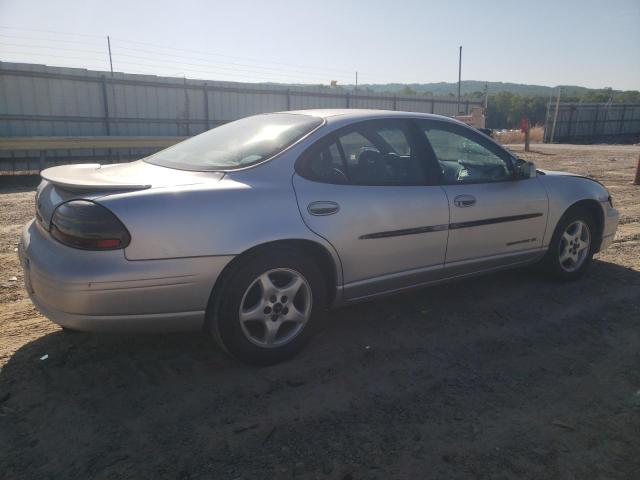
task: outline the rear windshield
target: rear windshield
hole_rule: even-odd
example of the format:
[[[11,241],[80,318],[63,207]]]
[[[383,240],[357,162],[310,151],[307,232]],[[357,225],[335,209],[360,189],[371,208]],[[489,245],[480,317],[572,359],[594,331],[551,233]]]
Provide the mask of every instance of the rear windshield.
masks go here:
[[[253,165],[274,156],[322,124],[322,119],[308,115],[283,113],[276,113],[252,116],[228,123],[186,140],[144,159],[146,162],[175,169],[201,171],[230,170]]]

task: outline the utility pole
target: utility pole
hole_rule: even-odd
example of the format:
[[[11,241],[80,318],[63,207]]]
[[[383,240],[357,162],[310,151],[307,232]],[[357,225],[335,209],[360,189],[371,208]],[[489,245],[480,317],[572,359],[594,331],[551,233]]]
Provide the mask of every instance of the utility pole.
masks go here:
[[[114,82],[114,75],[112,59],[112,55],[110,39],[109,35],[107,35],[107,39],[109,59],[110,64],[111,84],[111,89],[113,105],[113,116],[117,118],[117,106],[115,89]],[[113,161],[112,156],[112,150],[110,149],[107,151],[112,162]],[[113,124],[118,129],[117,121]]]
[[[455,114],[460,114],[460,110],[461,90],[461,64],[462,50],[462,46],[460,46],[459,49],[459,69],[458,86],[457,107],[457,113]]]
[[[110,65],[110,69],[111,75],[113,78],[113,71],[112,54],[111,49],[110,38],[111,37],[107,36],[108,48],[109,57]]]
[[[553,143],[555,132],[557,119],[558,115],[561,92],[562,88],[558,86],[558,93],[556,103],[556,107],[555,109],[554,116],[550,138],[550,143]]]
[[[357,91],[358,87],[358,73],[356,70],[355,75],[355,91]]]

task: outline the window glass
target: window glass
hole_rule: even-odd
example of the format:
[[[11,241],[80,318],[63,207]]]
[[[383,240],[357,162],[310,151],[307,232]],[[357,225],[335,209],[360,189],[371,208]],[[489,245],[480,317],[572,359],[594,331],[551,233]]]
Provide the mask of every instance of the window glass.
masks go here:
[[[346,153],[348,176],[353,183],[378,185],[391,184],[400,184],[407,185],[424,184],[426,179],[421,163],[422,159],[413,145],[403,125],[395,122],[378,122],[365,125],[357,131],[340,137],[339,140]]]
[[[423,130],[433,149],[438,161],[446,183],[482,183],[508,180],[512,178],[507,161],[494,153],[473,139],[463,134],[444,128],[428,125],[423,125]]]
[[[309,158],[308,164],[309,174],[313,179],[329,183],[347,183],[347,178],[341,154],[336,143],[334,142],[329,145],[319,150]]]
[[[371,150],[380,153],[376,146],[364,136],[360,133],[356,131],[340,136],[339,140],[345,154],[347,166],[350,172],[357,166],[361,155],[364,151]]]
[[[422,160],[403,124],[399,122],[366,122],[355,128],[337,136],[336,140],[328,145],[317,148],[303,161],[302,174],[313,180],[334,183],[350,183],[364,185],[416,185],[425,184],[425,175],[421,164]]]
[[[393,148],[394,152],[400,155],[405,155],[407,156],[411,154],[411,150],[410,145],[403,131],[399,129],[387,128],[382,128],[378,130],[379,135]]]
[[[185,170],[207,171],[214,170],[226,170],[248,166],[267,159],[277,154],[322,124],[322,119],[308,115],[283,113],[252,116],[228,123],[186,140],[146,158],[145,161],[156,165]]]

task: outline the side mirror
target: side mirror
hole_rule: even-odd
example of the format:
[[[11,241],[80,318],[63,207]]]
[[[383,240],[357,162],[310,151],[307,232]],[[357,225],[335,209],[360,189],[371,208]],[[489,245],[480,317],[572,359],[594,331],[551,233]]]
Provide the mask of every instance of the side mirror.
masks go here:
[[[537,174],[536,167],[533,162],[526,161],[519,159],[516,165],[516,175],[517,179],[521,179],[536,178]]]

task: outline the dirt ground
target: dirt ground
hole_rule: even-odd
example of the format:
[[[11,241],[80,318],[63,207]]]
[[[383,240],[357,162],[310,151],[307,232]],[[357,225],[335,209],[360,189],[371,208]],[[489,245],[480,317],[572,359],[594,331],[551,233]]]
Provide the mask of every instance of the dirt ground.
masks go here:
[[[640,188],[630,185],[640,147],[582,147],[535,145],[526,157],[547,168],[592,175],[608,186],[621,213],[621,225],[613,247],[598,256],[588,277],[573,284],[558,284],[528,270],[517,270],[413,292],[328,313],[321,333],[294,361],[268,368],[246,367],[226,358],[206,335],[125,336],[66,334],[35,311],[21,287],[22,277],[15,250],[21,227],[33,214],[34,187],[4,181],[0,195],[0,478],[83,478],[258,479],[276,478],[363,479],[467,478],[488,479],[640,479]]]

